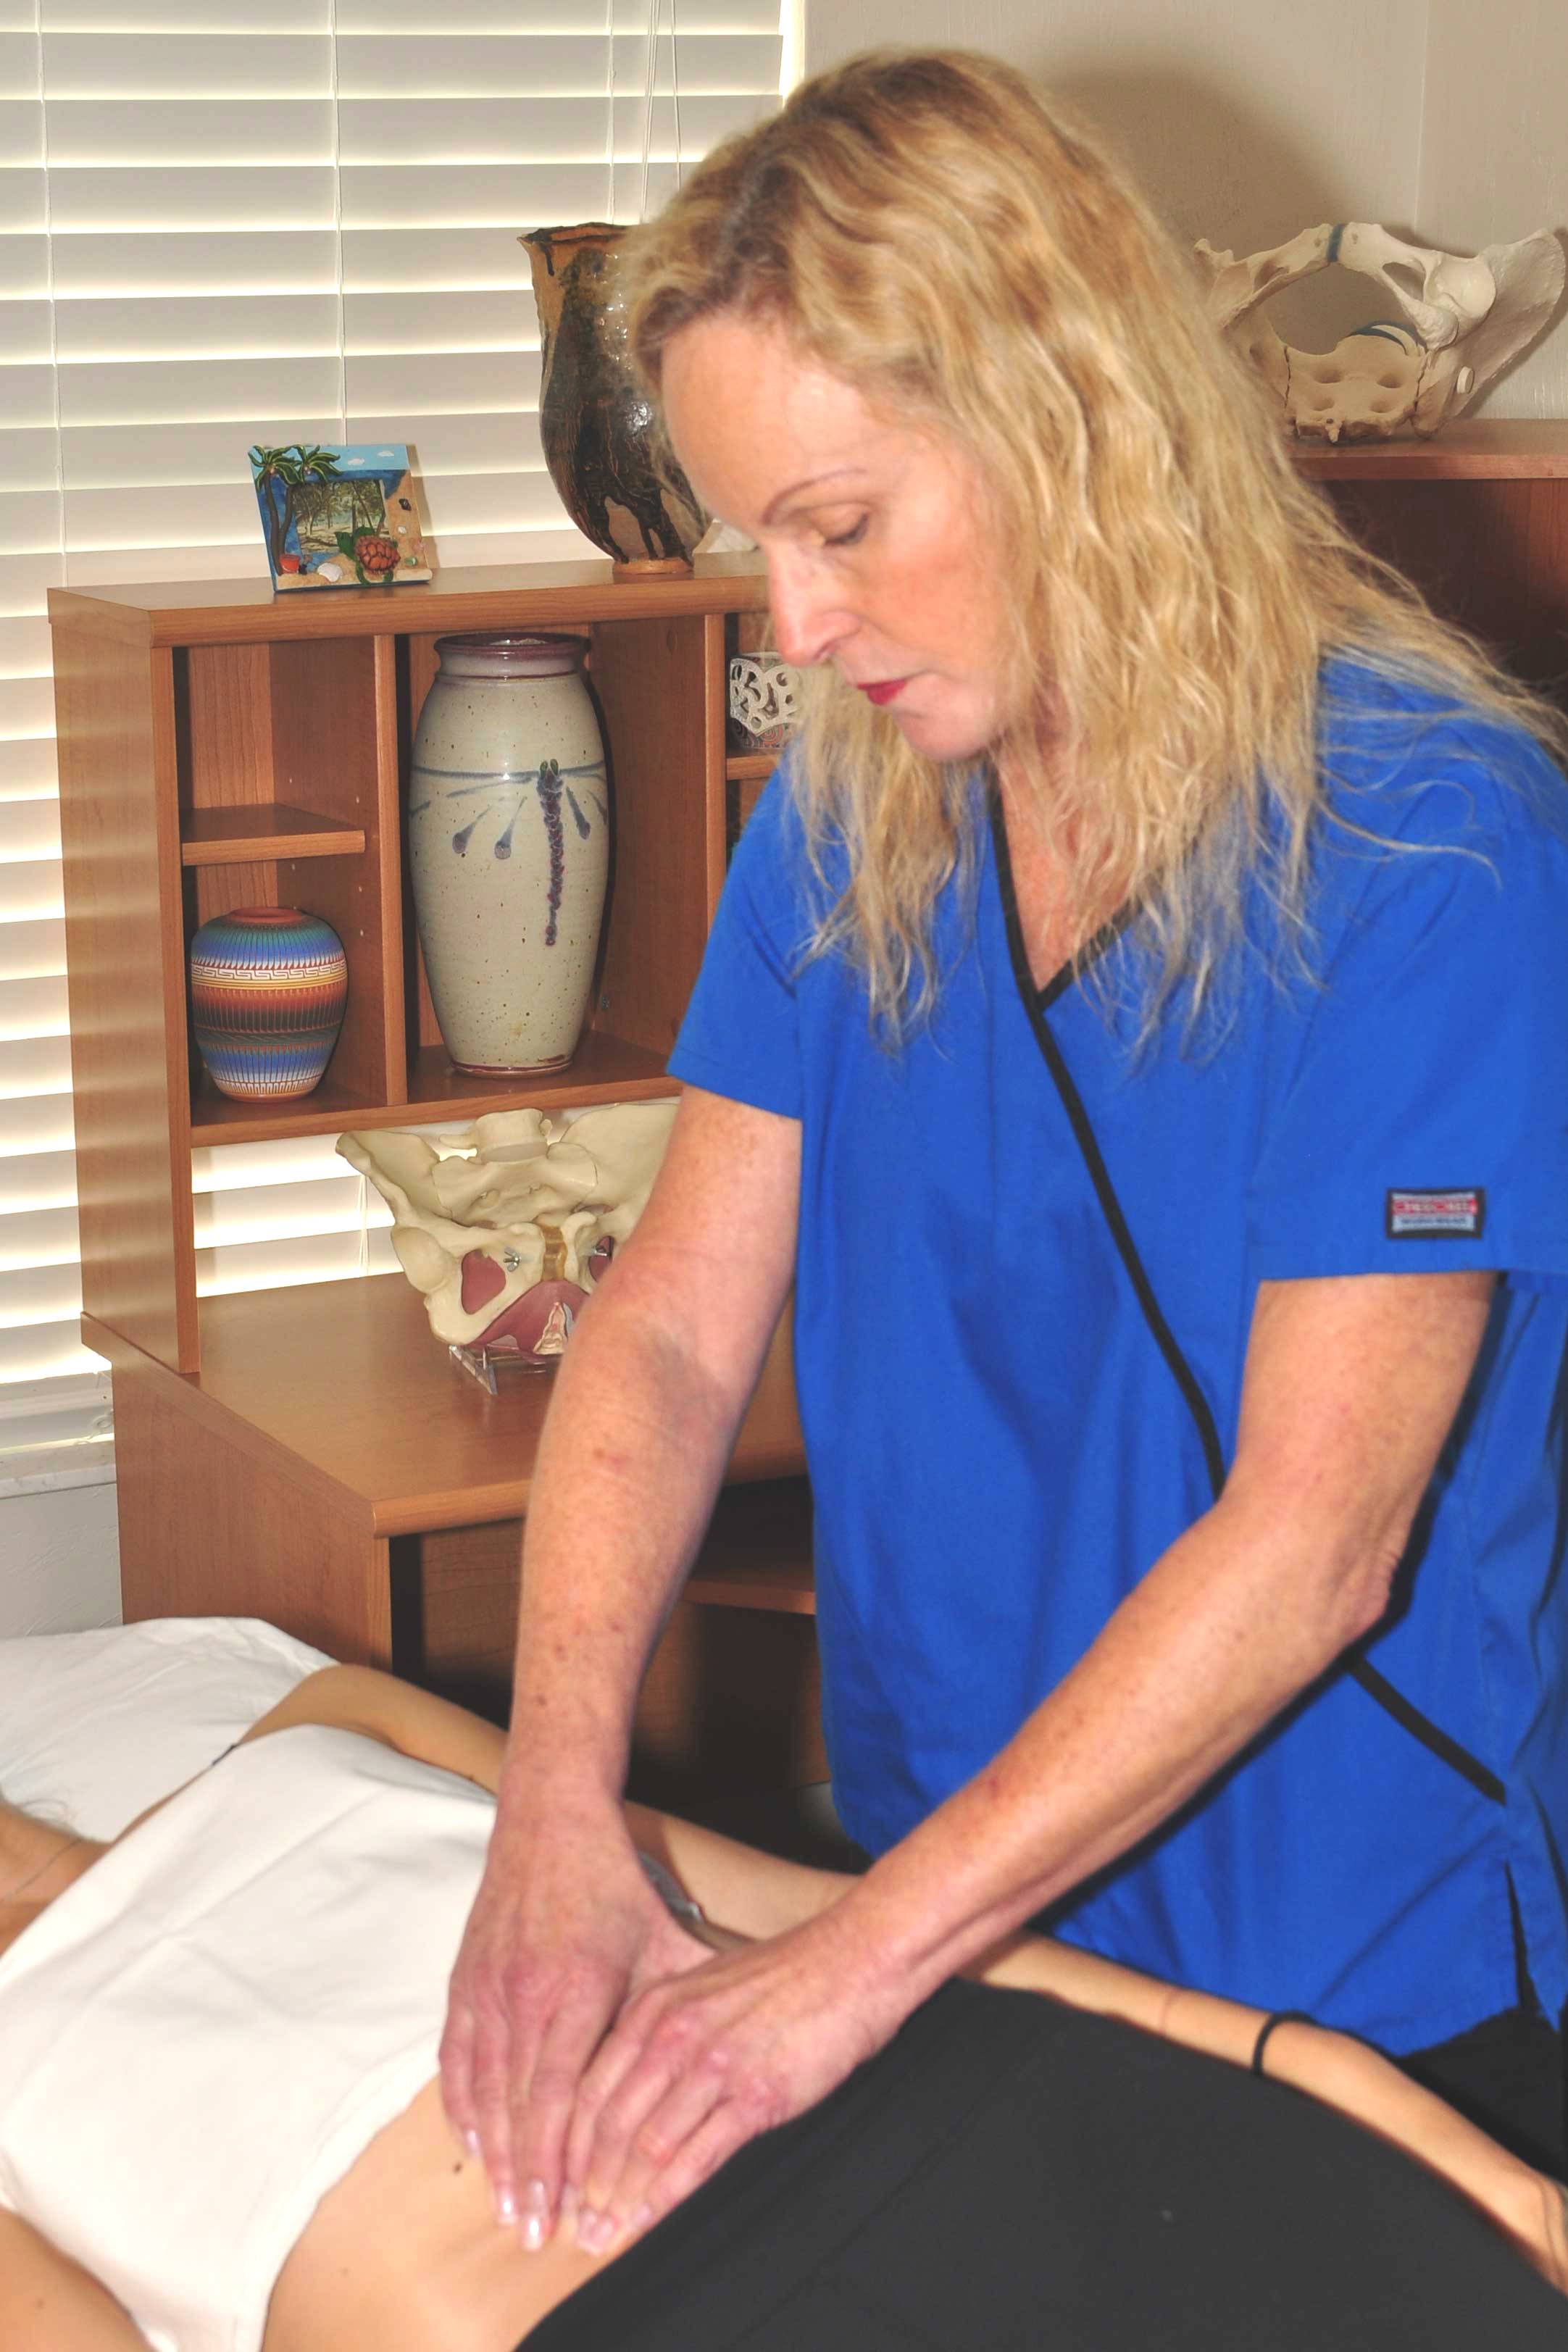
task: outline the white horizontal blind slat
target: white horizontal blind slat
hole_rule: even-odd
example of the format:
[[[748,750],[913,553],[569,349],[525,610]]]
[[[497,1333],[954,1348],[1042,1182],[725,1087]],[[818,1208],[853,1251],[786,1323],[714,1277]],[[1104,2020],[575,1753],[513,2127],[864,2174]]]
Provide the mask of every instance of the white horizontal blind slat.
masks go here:
[[[29,926],[45,918],[59,917],[63,912],[63,887],[58,858],[25,862],[0,869],[0,925],[18,924]]]
[[[49,1259],[33,1265],[0,1267],[0,1332],[57,1323],[81,1312],[79,1268],[73,1255],[61,1264]],[[40,1221],[25,1216],[6,1223],[31,1225]]]
[[[8,1389],[27,1388],[103,1370],[103,1360],[80,1344],[79,1314],[74,1311],[56,1321],[21,1325],[14,1328],[0,1326],[0,1394]]]
[[[0,982],[63,976],[66,970],[64,922],[58,915],[49,918],[0,921]]]
[[[65,976],[0,978],[0,1042],[68,1037],[69,1032]]]
[[[427,0],[0,0],[0,1389],[78,1372],[97,1362],[80,1349],[54,722],[45,602],[48,586],[266,574],[246,453],[253,441],[407,440],[444,564],[550,560],[586,551],[545,474],[539,429],[540,341],[521,231],[553,221],[637,216],[648,134],[647,201],[657,205],[676,177],[670,36],[660,33],[652,110],[644,95],[649,0],[448,0],[435,33]],[[200,1288],[205,1292],[392,1269],[385,1208],[333,1152],[331,1138],[194,1153]],[[778,0],[679,0],[681,143],[687,159],[777,103],[782,51]]]
[[[79,1256],[74,1203],[49,1208],[14,1212],[0,1219],[0,1275],[76,1266]],[[0,1319],[6,1312],[6,1295],[0,1288]]]
[[[0,1160],[0,1213],[26,1213],[40,1210],[71,1208],[77,1201],[74,1152],[43,1150],[30,1153],[12,1152]]]
[[[0,617],[0,677],[13,678],[48,677],[51,647],[47,620],[40,615],[13,618]]]
[[[68,1097],[70,1092],[70,1056],[68,1037],[60,1036],[0,1038],[0,1104],[19,1099],[34,1100],[51,1096]]]

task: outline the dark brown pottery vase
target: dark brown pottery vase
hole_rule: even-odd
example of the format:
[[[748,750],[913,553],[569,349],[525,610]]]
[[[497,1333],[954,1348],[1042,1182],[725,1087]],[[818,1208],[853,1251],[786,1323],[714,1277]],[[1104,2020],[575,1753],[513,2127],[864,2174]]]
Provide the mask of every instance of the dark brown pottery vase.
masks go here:
[[[630,358],[626,310],[616,266],[617,247],[629,231],[618,224],[589,223],[526,232],[519,238],[530,256],[542,337],[541,431],[548,471],[573,520],[587,538],[615,559],[617,572],[689,571],[689,554],[707,526],[707,519],[660,434],[654,407],[638,383]]]

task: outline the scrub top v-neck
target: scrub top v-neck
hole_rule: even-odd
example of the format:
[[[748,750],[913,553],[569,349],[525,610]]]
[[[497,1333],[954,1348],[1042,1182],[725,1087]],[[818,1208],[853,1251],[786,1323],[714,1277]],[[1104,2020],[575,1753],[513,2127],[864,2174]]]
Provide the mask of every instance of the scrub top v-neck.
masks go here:
[[[1208,1042],[1186,1034],[1181,997],[1138,1051],[1138,942],[1130,931],[1037,991],[1011,911],[1005,839],[978,825],[973,881],[942,893],[931,934],[942,985],[932,1016],[896,1048],[873,1030],[859,977],[842,956],[805,953],[820,903],[785,773],[773,780],[741,841],[671,1070],[691,1084],[801,1121],[802,1163],[795,1352],[814,1499],[825,1727],[840,1816],[868,1850],[884,1851],[987,1761],[1077,1662],[1151,1564],[1215,1501],[1234,1446],[1250,1315],[1260,1280],[1482,1267],[1501,1272],[1480,1360],[1383,1625],[1156,1834],[1058,1907],[1056,1932],[1163,1976],[1270,2006],[1300,2007],[1405,2052],[1444,2039],[1519,1999],[1516,1910],[1534,1990],[1553,2014],[1568,1994],[1568,1645],[1560,1528],[1563,1433],[1556,1401],[1568,1339],[1568,867],[1555,774],[1523,736],[1490,722],[1430,715],[1418,694],[1342,667],[1326,678],[1337,814],[1315,850],[1311,977],[1270,952],[1261,902],[1235,962],[1226,1027]]]

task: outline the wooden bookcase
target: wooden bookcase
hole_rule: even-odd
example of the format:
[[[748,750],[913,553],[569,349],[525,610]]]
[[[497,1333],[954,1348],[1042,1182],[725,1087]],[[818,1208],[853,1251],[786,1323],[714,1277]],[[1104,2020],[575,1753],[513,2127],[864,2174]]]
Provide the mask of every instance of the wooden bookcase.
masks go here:
[[[731,617],[765,606],[765,580],[756,564],[721,560],[686,581],[616,584],[601,562],[446,573],[427,586],[284,595],[248,583],[52,593],[86,1338],[113,1366],[123,1601],[127,1617],[209,1610],[261,1613],[342,1655],[502,1689],[513,1614],[517,1543],[549,1380],[520,1376],[493,1401],[450,1362],[402,1277],[197,1299],[190,1176],[193,1148],[384,1124],[421,1124],[526,1105],[565,1107],[668,1094],[665,1062],[696,973],[742,801],[768,763],[725,755],[726,662]],[[615,825],[611,893],[589,1026],[570,1068],[533,1079],[482,1081],[452,1071],[434,1018],[405,890],[400,786],[441,634],[533,627],[582,633],[609,750]],[[251,902],[300,905],[327,918],[343,941],[350,966],[349,1012],[325,1081],[310,1097],[280,1105],[235,1103],[214,1091],[191,1047],[185,966],[191,933],[214,912]],[[731,1480],[765,1482],[752,1496],[723,1499],[689,1597],[765,1613],[778,1655],[771,1736],[793,1772],[812,1768],[809,1527],[787,1349],[781,1340],[734,1453]],[[736,1673],[708,1655],[758,1646],[763,1630],[697,1633],[688,1609],[659,1655],[644,1713],[644,1745],[678,1765],[702,1748],[705,1685],[719,1716]]]
[[[724,754],[725,661],[729,618],[766,604],[761,571],[731,558],[676,583],[616,584],[603,563],[447,573],[426,587],[281,596],[253,583],[52,592],[86,1337],[113,1365],[125,1614],[224,1610],[264,1614],[346,1657],[388,1662],[463,1688],[504,1686],[518,1542],[547,1382],[521,1381],[493,1401],[449,1364],[401,1278],[197,1300],[189,1177],[192,1147],[385,1123],[416,1124],[495,1108],[646,1097],[669,1089],[663,1065],[695,974],[732,837],[770,762]],[[400,778],[440,633],[531,626],[584,631],[610,750],[616,829],[610,911],[592,1023],[572,1067],[534,1082],[479,1082],[450,1073],[424,986],[401,871]],[[781,1347],[770,1362],[694,1578],[683,1608],[649,1679],[644,1743],[673,1768],[700,1767],[710,1731],[762,1770],[816,1770],[808,1521],[789,1365]],[[1568,423],[1459,425],[1433,442],[1302,452],[1301,463],[1362,534],[1534,681],[1568,677]],[[333,922],[351,960],[350,1013],[324,1086],[301,1102],[270,1108],[223,1101],[195,1071],[188,1031],[184,955],[193,928],[217,908],[257,900],[305,905]]]

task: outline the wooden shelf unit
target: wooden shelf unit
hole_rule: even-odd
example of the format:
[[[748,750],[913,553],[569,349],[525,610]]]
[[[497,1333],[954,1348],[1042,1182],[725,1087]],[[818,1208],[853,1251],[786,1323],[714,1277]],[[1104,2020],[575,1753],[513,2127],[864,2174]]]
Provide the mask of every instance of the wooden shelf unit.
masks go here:
[[[335,1653],[502,1691],[514,1612],[518,1541],[549,1379],[521,1376],[490,1400],[430,1336],[420,1298],[400,1276],[197,1300],[190,1151],[205,1146],[668,1095],[666,1060],[698,968],[727,856],[726,656],[735,617],[766,604],[760,567],[723,559],[683,581],[628,585],[595,562],[444,574],[426,587],[280,596],[254,582],[52,593],[86,1336],[113,1366],[124,1613],[233,1612],[264,1614]],[[571,1066],[533,1079],[479,1080],[451,1068],[429,1002],[405,882],[403,780],[439,635],[531,628],[581,633],[607,740],[615,824],[611,895],[590,1023]],[[332,922],[350,961],[350,1011],[323,1085],[294,1103],[237,1103],[216,1093],[192,1053],[185,963],[193,930],[216,912],[249,903],[300,905]],[[809,1517],[787,1348],[781,1342],[734,1450],[731,1479],[768,1481],[762,1516],[716,1512],[711,1579],[700,1570],[692,1597],[799,1615],[810,1591]],[[640,1726],[644,1748],[668,1764],[700,1758],[704,1703],[690,1610],[681,1610],[660,1654]],[[800,1701],[812,1662],[792,1631],[778,1716],[794,1769],[817,1770],[813,1711]]]
[[[627,585],[595,562],[443,574],[427,586],[281,595],[253,583],[52,592],[85,1306],[89,1317],[176,1372],[196,1375],[202,1362],[187,1169],[192,1147],[457,1118],[501,1108],[646,1098],[669,1090],[663,1068],[693,981],[724,871],[729,815],[724,735],[726,618],[766,603],[761,570],[725,559],[687,580]],[[609,749],[615,824],[612,890],[590,1024],[573,1066],[533,1080],[479,1080],[451,1069],[426,988],[404,880],[402,781],[440,634],[540,627],[584,635]],[[294,1103],[234,1103],[213,1089],[192,1052],[185,972],[191,934],[212,916],[247,903],[299,905],[327,919],[342,940],[350,969],[349,1012],[325,1081]]]

